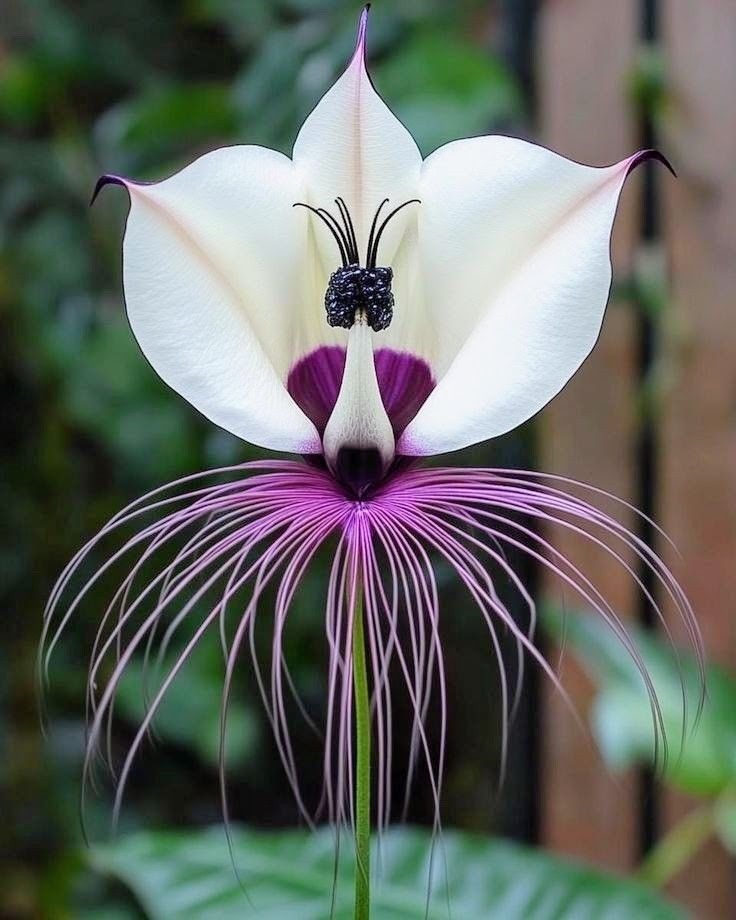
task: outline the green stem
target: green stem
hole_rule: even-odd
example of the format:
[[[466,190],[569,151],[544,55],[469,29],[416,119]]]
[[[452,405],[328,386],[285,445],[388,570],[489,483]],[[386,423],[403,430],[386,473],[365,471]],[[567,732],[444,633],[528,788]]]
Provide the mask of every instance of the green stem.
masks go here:
[[[356,755],[355,786],[355,829],[356,863],[354,920],[369,920],[370,913],[370,837],[371,747],[370,702],[369,698],[364,634],[362,586],[358,585],[356,597],[353,626],[353,673],[355,708]]]
[[[663,837],[650,852],[636,873],[639,879],[655,887],[663,887],[688,863],[714,832],[716,823],[714,806],[711,802],[692,811]]]

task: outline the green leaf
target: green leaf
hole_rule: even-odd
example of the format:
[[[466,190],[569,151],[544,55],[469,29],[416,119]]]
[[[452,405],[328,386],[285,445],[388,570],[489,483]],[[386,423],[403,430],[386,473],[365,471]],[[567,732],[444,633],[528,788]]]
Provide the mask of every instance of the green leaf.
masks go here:
[[[736,854],[736,793],[731,790],[715,803],[714,810],[715,825],[719,838],[723,844],[732,854]]]
[[[203,763],[213,767],[218,766],[220,747],[220,711],[222,699],[223,663],[217,637],[209,636],[202,640],[165,694],[153,723],[157,737],[161,740],[186,747],[194,751]],[[227,760],[229,768],[242,768],[252,756],[259,742],[259,723],[254,711],[238,699],[232,699],[229,707],[227,727]],[[129,665],[119,687],[116,704],[121,714],[138,724],[146,712],[146,692],[149,700],[160,685],[154,681],[147,686],[141,661],[133,661]],[[168,672],[168,666],[161,669],[163,676]]]
[[[520,114],[522,106],[520,92],[512,76],[500,61],[481,48],[475,48],[466,41],[438,31],[421,33],[409,39],[384,63],[376,68],[377,85],[396,113],[407,126],[425,153],[449,141],[469,135],[486,134],[493,128]]]
[[[237,128],[235,110],[231,107],[228,87],[217,83],[160,84],[106,112],[96,125],[96,137],[102,149],[101,154],[121,163],[120,158],[127,155],[127,159],[121,165],[135,169],[145,169],[148,163],[159,165],[162,160],[183,155],[187,160],[191,159],[192,147],[199,144],[209,148],[217,145],[217,140],[230,140]]]
[[[651,117],[657,119],[665,113],[670,99],[671,91],[668,80],[666,56],[661,47],[651,43],[645,43],[639,49],[635,57],[634,66],[629,76],[629,95],[633,103]]]
[[[34,59],[28,56],[13,55],[7,54],[0,63],[0,115],[11,122],[20,124],[31,123],[42,113],[49,95],[43,70]]]
[[[432,850],[430,834],[418,829],[393,829],[384,836],[372,893],[372,920],[407,918],[443,920],[451,915],[455,920],[501,917],[505,920],[551,920],[555,918],[664,920],[683,916],[680,911],[637,882],[620,879],[518,845],[447,831]],[[257,916],[261,920],[326,920],[333,891],[335,840],[331,831],[267,833],[234,829],[234,856],[244,887],[238,885],[221,828],[194,832],[137,833],[111,845],[95,848],[90,855],[93,867],[130,887],[150,920],[233,920]],[[350,834],[343,834],[335,894],[334,920],[352,918],[353,870]],[[433,867],[432,897],[427,911],[427,881],[431,858]]]
[[[695,723],[701,692],[701,677],[694,655],[682,651],[677,654],[665,641],[643,631],[629,628],[629,632],[650,674],[660,705],[668,747],[668,756],[663,765],[666,777],[685,791],[701,796],[717,795],[736,782],[736,680],[715,664],[706,667],[707,696],[700,719]],[[655,765],[654,731],[650,703],[642,677],[622,644],[601,619],[592,615],[548,610],[545,614],[545,623],[555,637],[570,646],[599,688],[591,714],[592,726],[605,760],[617,770],[634,764]],[[683,692],[688,722],[687,731],[683,740]]]
[[[176,400],[141,358],[140,353],[123,318],[115,316],[84,328],[73,327],[65,331],[59,322],[53,327],[55,334],[49,345],[60,372],[61,389],[67,415],[84,430],[90,432],[122,460],[130,477],[137,476],[147,482],[164,481],[198,462],[196,421],[185,405]],[[85,361],[79,363],[78,356],[83,349]],[[81,312],[80,305],[76,305],[77,321]]]

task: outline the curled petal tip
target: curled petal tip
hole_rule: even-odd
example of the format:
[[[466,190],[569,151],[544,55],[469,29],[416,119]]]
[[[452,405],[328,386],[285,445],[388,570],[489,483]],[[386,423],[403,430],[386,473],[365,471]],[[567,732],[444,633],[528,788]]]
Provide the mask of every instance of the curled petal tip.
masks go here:
[[[367,3],[364,7],[361,13],[359,22],[353,59],[357,58],[363,62],[365,58],[366,40],[367,31],[368,16],[371,4]]]
[[[106,186],[112,184],[127,187],[125,180],[118,176],[110,174],[107,174],[100,176],[96,183],[88,205],[91,207],[94,203],[102,189]]]
[[[627,174],[642,163],[652,160],[658,161],[666,167],[675,178],[677,178],[677,173],[668,159],[658,149],[645,149],[638,152],[632,157],[628,165]]]

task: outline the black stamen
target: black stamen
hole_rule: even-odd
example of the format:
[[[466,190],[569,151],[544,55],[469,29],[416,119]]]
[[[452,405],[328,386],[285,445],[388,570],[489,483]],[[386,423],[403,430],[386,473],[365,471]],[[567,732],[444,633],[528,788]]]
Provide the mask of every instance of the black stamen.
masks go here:
[[[389,266],[380,267],[376,265],[379,244],[385,228],[395,215],[410,203],[421,203],[419,199],[407,200],[392,210],[379,225],[379,218],[384,207],[389,201],[388,197],[382,200],[374,214],[367,243],[366,264],[361,267],[356,230],[348,208],[343,198],[339,196],[334,199],[339,213],[339,219],[323,207],[316,208],[303,202],[294,203],[294,207],[301,206],[313,213],[327,226],[338,247],[342,261],[342,267],[335,270],[330,276],[324,301],[328,325],[350,329],[356,321],[366,322],[377,333],[390,325],[393,316],[394,298],[392,291],[393,269]]]
[[[369,268],[357,265],[338,267],[330,276],[324,301],[328,325],[350,329],[360,315],[374,331],[380,331],[388,327],[392,319],[394,303],[394,298],[391,289],[393,274],[391,267],[379,267]]]
[[[338,197],[334,200],[339,209],[343,219],[351,245],[351,252],[352,260],[357,264],[359,261],[357,238],[352,220],[348,209],[342,197]]]
[[[391,211],[384,220],[377,232],[373,241],[373,249],[367,253],[367,267],[372,268],[376,266],[376,260],[380,239],[389,221],[401,210],[408,205],[414,203],[421,203],[420,199],[411,199],[404,202]]]
[[[323,221],[330,231],[338,246],[343,267],[346,267],[349,263],[346,250],[341,237],[336,230],[325,216],[331,217],[328,212],[321,213],[323,209],[315,208],[308,204],[301,202],[295,202],[292,207],[303,207],[316,215]]]
[[[374,215],[369,235],[366,253],[366,265],[369,266],[370,264],[369,258],[373,245],[374,236],[379,215],[384,206],[389,202],[389,198],[384,198],[379,205]]]
[[[323,208],[317,208],[318,212],[324,219],[329,221],[338,235],[342,242],[346,255],[349,264],[354,264],[355,260],[353,258],[351,243],[343,227],[338,222],[332,213]]]

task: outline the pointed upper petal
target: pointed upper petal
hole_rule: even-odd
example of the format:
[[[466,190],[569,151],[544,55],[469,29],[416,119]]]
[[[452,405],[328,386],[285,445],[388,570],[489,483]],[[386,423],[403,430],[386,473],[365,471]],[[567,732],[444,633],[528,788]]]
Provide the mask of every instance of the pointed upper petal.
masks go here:
[[[302,190],[289,158],[260,147],[227,147],[207,154],[167,180],[149,185],[109,178],[127,186],[131,203],[123,245],[123,277],[128,317],[140,347],[161,378],[212,421],[240,437],[259,446],[294,452],[320,451],[318,432],[287,392],[284,381],[292,360],[304,236],[293,217],[292,205]]]
[[[458,449],[507,432],[534,415],[564,386],[591,350],[599,334],[611,282],[610,237],[619,195],[627,175],[645,153],[606,168],[585,167],[535,145],[502,136],[457,141],[437,150],[424,164],[420,193],[419,246],[428,318],[436,332],[437,349],[433,367],[440,381],[399,441],[399,452],[411,455],[428,455]]]
[[[338,195],[345,199],[356,227],[361,261],[364,256],[372,218],[382,199],[387,198],[395,205],[415,196],[421,168],[421,155],[411,135],[390,111],[373,87],[365,66],[367,10],[361,16],[355,52],[346,70],[320,101],[303,124],[293,147],[293,162],[303,177],[310,204],[330,208]],[[408,222],[416,218],[406,209],[388,225],[381,247],[381,264],[388,264]],[[314,225],[325,264],[336,264],[336,247],[328,232],[317,221]]]

